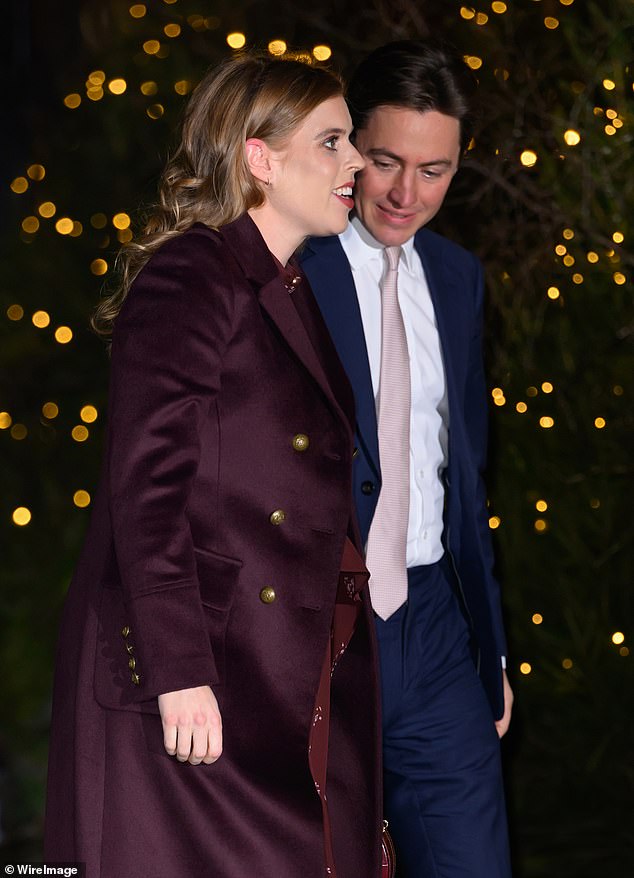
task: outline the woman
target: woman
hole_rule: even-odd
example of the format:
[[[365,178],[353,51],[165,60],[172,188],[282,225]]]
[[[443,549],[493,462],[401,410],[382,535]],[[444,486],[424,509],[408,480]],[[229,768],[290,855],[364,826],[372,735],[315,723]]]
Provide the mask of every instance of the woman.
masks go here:
[[[379,873],[380,825],[377,712],[370,611],[362,586],[367,576],[351,542],[351,466],[354,418],[351,393],[310,291],[288,259],[306,236],[336,234],[346,226],[354,174],[364,163],[348,139],[351,125],[338,80],[326,71],[293,61],[244,57],[227,61],[203,80],[189,103],[179,149],[163,175],[160,205],[127,260],[123,290],[102,305],[96,323],[107,332],[114,326],[107,454],[86,545],[68,597],[60,641],[53,710],[45,853],[48,860],[84,860],[88,878],[295,878],[371,878]]]

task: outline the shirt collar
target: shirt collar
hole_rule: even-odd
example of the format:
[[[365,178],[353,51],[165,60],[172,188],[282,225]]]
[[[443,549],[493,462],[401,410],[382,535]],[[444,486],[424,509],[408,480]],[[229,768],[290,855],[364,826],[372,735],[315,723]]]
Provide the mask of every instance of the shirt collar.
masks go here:
[[[371,260],[377,259],[383,260],[383,251],[386,247],[375,239],[365,227],[357,216],[353,215],[346,230],[339,236],[345,250],[352,269],[357,270]],[[413,236],[402,245],[401,257],[407,269],[412,270],[414,255],[414,238]]]

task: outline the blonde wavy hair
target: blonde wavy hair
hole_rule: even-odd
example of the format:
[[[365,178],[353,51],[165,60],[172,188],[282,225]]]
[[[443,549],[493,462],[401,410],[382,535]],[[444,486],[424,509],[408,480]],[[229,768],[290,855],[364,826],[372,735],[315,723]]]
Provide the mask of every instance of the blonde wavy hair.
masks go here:
[[[265,196],[260,184],[251,174],[246,161],[244,145],[248,138],[259,138],[275,149],[281,148],[301,122],[323,101],[343,94],[343,83],[334,73],[292,57],[280,58],[246,54],[226,60],[208,72],[193,92],[186,108],[179,145],[163,171],[159,186],[159,200],[152,210],[139,237],[122,248],[117,258],[119,285],[112,294],[102,298],[90,322],[97,333],[106,337],[111,336],[116,318],[132,283],[151,256],[168,240],[199,221],[215,229],[233,221],[250,209],[264,204]]]

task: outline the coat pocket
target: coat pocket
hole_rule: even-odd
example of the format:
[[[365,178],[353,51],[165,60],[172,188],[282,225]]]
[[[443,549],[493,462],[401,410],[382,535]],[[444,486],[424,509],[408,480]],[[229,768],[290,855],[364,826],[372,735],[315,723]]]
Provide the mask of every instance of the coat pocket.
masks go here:
[[[195,548],[194,553],[197,569],[201,599],[206,623],[220,684],[224,683],[225,669],[225,648],[227,624],[231,608],[235,598],[242,561],[212,551]]]

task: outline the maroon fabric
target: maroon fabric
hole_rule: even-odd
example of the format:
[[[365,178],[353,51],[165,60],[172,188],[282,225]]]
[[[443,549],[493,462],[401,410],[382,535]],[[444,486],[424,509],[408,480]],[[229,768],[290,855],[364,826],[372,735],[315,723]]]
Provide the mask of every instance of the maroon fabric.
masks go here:
[[[46,859],[86,861],[88,878],[201,878],[243,878],[250,875],[320,878],[325,874],[322,815],[308,763],[308,741],[323,657],[329,642],[345,535],[350,532],[352,428],[349,387],[335,397],[326,378],[339,368],[328,340],[322,345],[296,309],[254,224],[245,217],[215,233],[200,224],[162,247],[135,281],[117,321],[113,345],[107,448],[101,480],[84,549],[68,595],[60,635],[53,704],[45,849]],[[380,873],[380,742],[373,632],[369,603],[364,596],[358,625],[331,682],[328,794],[338,878],[372,878]],[[221,759],[212,766],[184,766],[165,754],[155,696],[163,691],[211,683],[223,715],[225,746]],[[322,319],[304,283],[302,306],[315,322]],[[294,450],[293,437],[301,432],[310,438],[306,451]],[[274,587],[276,600],[264,604],[259,595],[264,587]],[[281,525],[270,522],[272,511],[286,512]]]

